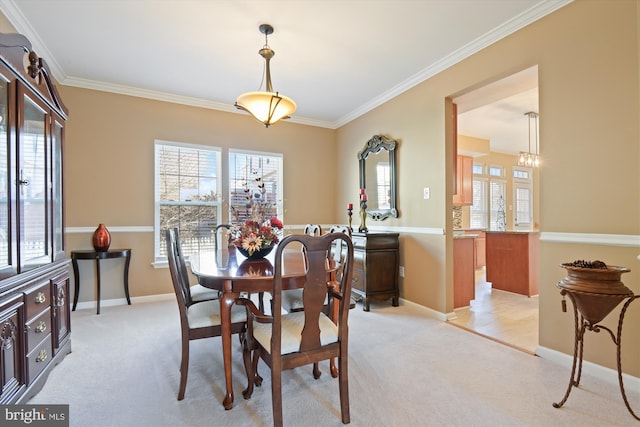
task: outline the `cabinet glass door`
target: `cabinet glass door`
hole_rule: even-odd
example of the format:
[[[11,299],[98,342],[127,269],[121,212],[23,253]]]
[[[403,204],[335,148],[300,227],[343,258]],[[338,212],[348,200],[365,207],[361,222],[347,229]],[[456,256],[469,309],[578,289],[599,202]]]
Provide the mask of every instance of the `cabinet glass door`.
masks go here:
[[[46,171],[46,130],[47,116],[45,110],[26,95],[22,98],[24,102],[23,117],[19,134],[18,148],[18,193],[20,216],[20,264],[23,271],[51,262],[49,254],[50,241],[47,234],[48,227],[47,200],[48,181]]]
[[[6,277],[15,273],[10,253],[10,243],[12,234],[10,229],[11,195],[9,184],[11,181],[9,177],[9,145],[10,147],[9,134],[8,99],[9,93],[9,82],[0,73],[0,277]]]
[[[52,137],[52,163],[53,185],[52,203],[53,233],[53,253],[56,259],[60,253],[64,257],[63,224],[63,206],[62,187],[63,183],[62,168],[62,151],[63,129],[63,122],[57,119],[54,114],[54,119]]]

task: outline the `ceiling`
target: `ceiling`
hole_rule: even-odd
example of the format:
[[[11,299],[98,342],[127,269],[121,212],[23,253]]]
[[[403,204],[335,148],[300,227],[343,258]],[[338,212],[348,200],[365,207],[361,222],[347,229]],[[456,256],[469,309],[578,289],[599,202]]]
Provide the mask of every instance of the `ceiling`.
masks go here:
[[[291,122],[331,128],[337,128],[511,33],[567,4],[570,0],[356,0],[331,1],[311,0],[210,0],[0,0],[0,9],[18,31],[29,38],[35,51],[46,60],[59,84],[138,96],[244,114],[232,106],[239,94],[260,89],[264,62],[257,52],[266,41],[257,28],[261,23],[270,23],[276,31],[267,40],[276,54],[270,63],[274,89],[294,99],[299,106]],[[500,99],[492,99],[492,104],[467,94],[457,98],[460,108],[467,116],[461,115],[459,126],[466,133],[493,140],[501,125],[513,119],[499,116],[506,111],[517,112],[524,123],[522,103],[531,103],[532,93],[511,93]],[[484,114],[492,114],[492,120],[483,120]],[[475,116],[470,111],[484,105]],[[526,137],[526,128],[522,127],[519,135]],[[509,150],[516,152],[521,149],[510,146]]]

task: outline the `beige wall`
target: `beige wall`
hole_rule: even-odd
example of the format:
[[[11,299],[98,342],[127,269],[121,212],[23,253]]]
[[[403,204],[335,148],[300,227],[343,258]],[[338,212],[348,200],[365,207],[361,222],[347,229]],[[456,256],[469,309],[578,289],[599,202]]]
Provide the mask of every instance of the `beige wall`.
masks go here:
[[[399,188],[398,205],[401,215],[380,225],[390,227],[408,227],[413,231],[401,234],[401,265],[405,265],[405,278],[401,280],[401,297],[443,313],[452,313],[451,192],[452,153],[448,99],[532,66],[539,66],[540,126],[540,150],[544,163],[539,172],[539,221],[543,239],[540,250],[540,346],[568,354],[573,352],[573,321],[571,313],[561,313],[560,296],[555,284],[566,274],[559,264],[577,259],[600,259],[610,264],[628,266],[633,272],[623,275],[623,282],[636,293],[640,293],[640,264],[636,258],[640,252],[637,241],[640,230],[640,186],[638,36],[638,1],[632,0],[611,2],[578,0],[461,62],[339,129],[337,134],[339,158],[352,158],[367,139],[379,133],[399,140]],[[615,369],[615,347],[603,333],[595,338],[588,336],[584,359]],[[627,311],[625,323],[625,341],[637,343],[640,338],[640,302]],[[640,377],[640,345],[622,346],[624,371]],[[544,240],[545,233],[586,233],[588,244],[561,242]],[[344,169],[344,194],[356,195],[358,179],[354,169]],[[636,236],[635,242],[625,246],[599,240],[601,234]],[[604,323],[616,327],[618,308]],[[431,200],[421,199],[424,186],[431,187]],[[436,234],[438,229],[447,230],[445,235]]]
[[[358,189],[357,153],[374,134],[384,134],[398,141],[398,217],[368,226],[401,230],[401,265],[405,265],[405,276],[401,281],[401,297],[443,314],[453,312],[451,215],[452,171],[451,98],[537,64],[539,68],[540,120],[540,150],[545,164],[540,171],[541,288],[540,293],[540,345],[571,355],[573,348],[573,325],[571,315],[560,311],[560,297],[555,285],[565,274],[558,264],[576,259],[598,259],[633,269],[622,280],[636,293],[640,293],[638,245],[621,246],[592,239],[585,244],[544,240],[545,232],[639,236],[640,232],[640,174],[639,123],[640,109],[638,13],[637,0],[601,1],[578,0],[433,77],[335,131],[287,123],[265,129],[246,115],[226,113],[70,87],[59,88],[70,113],[65,151],[66,227],[94,227],[101,222],[113,227],[153,227],[153,140],[160,139],[285,153],[285,224],[344,222],[346,203],[357,203]],[[132,296],[171,292],[168,271],[153,268],[153,232],[114,232],[112,246],[133,248],[131,286]],[[614,349],[605,334],[589,334],[584,359],[615,369]],[[626,373],[640,377],[640,345],[624,345],[623,362]],[[625,341],[637,344],[640,333],[640,302],[627,313]],[[108,267],[102,298],[122,298],[118,266]],[[90,233],[67,233],[67,250],[90,247]],[[81,292],[80,300],[93,300],[92,288]],[[431,199],[422,199],[422,188],[431,188]],[[605,324],[615,327],[614,315]],[[422,41],[415,41],[417,55]]]
[[[284,227],[311,222],[332,223],[338,200],[334,196],[337,178],[334,160],[336,150],[335,131],[283,122],[266,129],[248,115],[229,113],[71,87],[61,86],[61,97],[71,112],[67,125],[64,157],[65,167],[66,229],[86,227],[87,232],[67,233],[67,251],[91,248],[91,232],[100,222],[112,229],[112,248],[124,247],[133,248],[130,270],[130,289],[132,297],[172,292],[168,270],[152,268],[154,254],[154,232],[135,230],[154,227],[154,139],[222,147],[224,162],[229,147],[283,153],[284,161]],[[102,299],[122,298],[122,262],[111,260],[104,262]],[[90,263],[80,263],[81,283],[91,283],[93,267]],[[81,286],[79,301],[91,301],[96,297],[92,286]],[[114,231],[125,226],[122,232]]]

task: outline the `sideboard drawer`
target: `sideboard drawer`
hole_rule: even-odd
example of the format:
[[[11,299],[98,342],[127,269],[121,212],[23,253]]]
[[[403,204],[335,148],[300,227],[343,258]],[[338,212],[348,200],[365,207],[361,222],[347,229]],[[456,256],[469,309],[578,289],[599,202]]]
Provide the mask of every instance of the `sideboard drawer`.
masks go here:
[[[52,355],[52,345],[51,334],[49,334],[45,340],[27,355],[27,365],[28,369],[27,378],[28,383],[32,383],[39,374],[50,362]]]
[[[26,313],[26,321],[29,321],[41,313],[51,305],[51,289],[50,282],[47,281],[30,289],[25,293]]]
[[[27,352],[31,351],[47,337],[51,332],[51,309],[49,307],[38,316],[30,321],[26,323],[27,331]]]

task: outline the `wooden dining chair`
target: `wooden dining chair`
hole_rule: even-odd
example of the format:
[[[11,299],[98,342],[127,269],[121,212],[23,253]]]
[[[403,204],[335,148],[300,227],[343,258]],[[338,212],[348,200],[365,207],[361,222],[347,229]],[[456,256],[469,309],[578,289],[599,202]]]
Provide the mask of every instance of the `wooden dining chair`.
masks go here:
[[[260,312],[251,299],[238,300],[238,304],[246,305],[247,311],[247,333],[243,349],[243,356],[248,382],[247,388],[242,392],[246,400],[252,396],[254,385],[262,384],[262,379],[257,373],[258,360],[262,359],[271,370],[272,404],[274,427],[283,425],[282,392],[282,371],[337,357],[339,368],[339,391],[342,422],[347,425],[350,421],[348,385],[348,320],[353,262],[353,246],[349,236],[341,232],[318,237],[303,235],[290,235],[284,238],[277,247],[275,257],[273,292],[273,312],[271,316]],[[302,245],[306,260],[306,276],[303,290],[304,310],[282,314],[282,299],[283,287],[282,266],[283,252],[291,245]],[[346,247],[345,260],[340,266],[340,282],[328,280],[327,257],[335,240],[342,240]],[[335,324],[323,310],[327,297],[330,304],[337,304],[339,316]]]
[[[302,289],[295,289],[293,290],[287,290],[283,292],[282,301],[282,307],[288,312],[296,311],[300,311],[304,309],[303,305],[302,294]],[[317,224],[306,224],[303,233],[310,236],[318,236],[322,235],[322,229],[321,225]]]
[[[189,306],[195,302],[198,302],[211,300],[215,300],[219,298],[219,291],[204,287],[198,283],[189,285],[189,291],[187,295]],[[176,234],[175,249],[177,252],[179,258],[184,260],[181,242],[179,238],[179,234]],[[182,270],[183,279],[186,283],[190,283],[188,270],[186,268]]]
[[[221,243],[226,242],[227,246],[229,243],[229,233],[232,226],[229,224],[220,224],[215,227],[214,234],[214,248],[217,253],[220,246],[219,241]],[[226,240],[221,238],[226,236]]]
[[[178,400],[182,400],[185,393],[189,362],[189,344],[191,340],[221,336],[220,304],[219,300],[208,300],[196,301],[192,298],[190,285],[187,279],[188,275],[186,264],[180,248],[179,232],[177,228],[166,229],[167,254],[170,272],[179,310],[181,329],[182,356],[180,368],[181,375],[178,396]],[[246,327],[246,312],[244,307],[233,305],[231,315],[232,333],[244,334]]]

